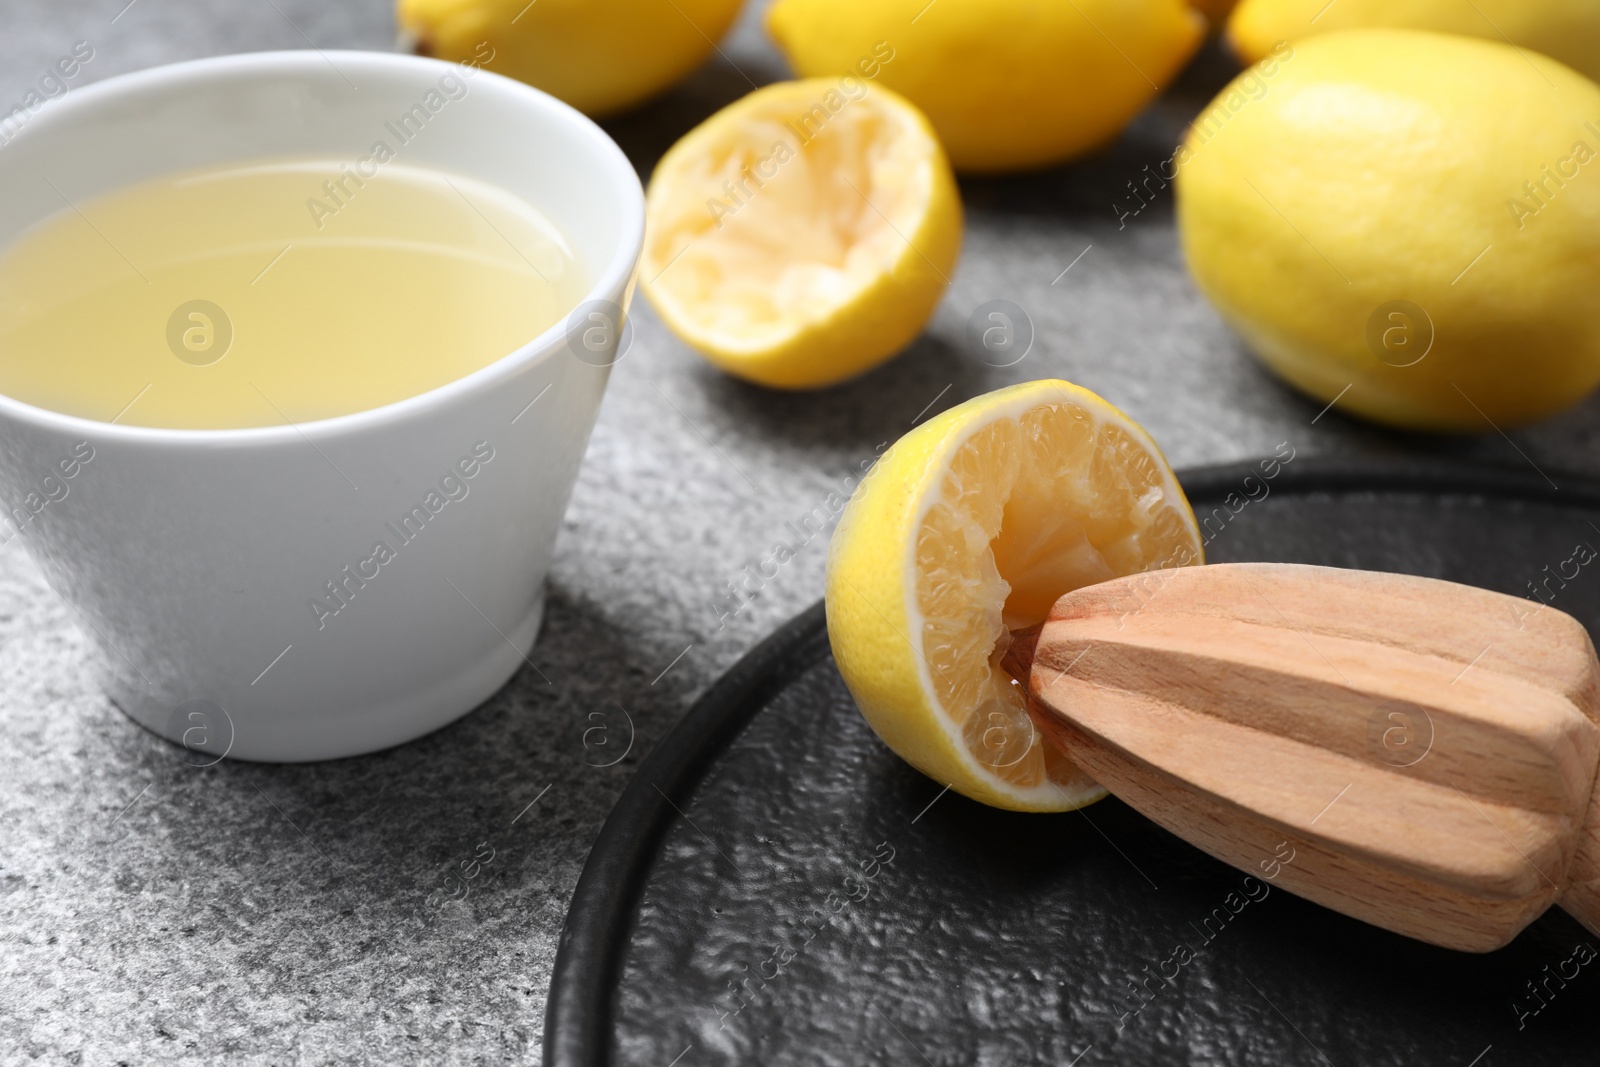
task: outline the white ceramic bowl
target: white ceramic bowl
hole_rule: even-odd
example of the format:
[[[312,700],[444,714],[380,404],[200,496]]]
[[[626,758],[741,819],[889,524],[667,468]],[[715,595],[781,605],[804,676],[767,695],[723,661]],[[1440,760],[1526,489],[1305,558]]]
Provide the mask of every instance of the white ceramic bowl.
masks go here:
[[[466,378],[389,406],[322,421],[265,428],[193,431],[125,426],[71,417],[0,396],[0,494],[10,515],[0,541],[19,531],[56,590],[72,605],[94,645],[105,691],[133,720],[192,749],[191,763],[222,757],[295,762],[352,755],[394,745],[439,727],[478,705],[526,663],[541,622],[544,584],[554,542],[617,350],[617,315],[630,299],[643,228],[642,188],[627,158],[591,120],[542,92],[496,75],[417,57],[355,52],[286,52],[231,56],[158,68],[93,84],[48,105],[0,154],[0,242],[82,200],[164,173],[249,158],[298,155],[361,160],[392,123],[452,76],[466,89],[432,114],[396,158],[492,182],[538,207],[563,233],[594,286],[579,314]]]

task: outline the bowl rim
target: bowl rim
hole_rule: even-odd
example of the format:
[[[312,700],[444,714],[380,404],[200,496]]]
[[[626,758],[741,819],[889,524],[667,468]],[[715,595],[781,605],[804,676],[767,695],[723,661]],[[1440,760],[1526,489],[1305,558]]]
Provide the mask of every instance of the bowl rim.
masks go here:
[[[0,417],[69,436],[93,437],[97,442],[185,447],[256,446],[347,437],[426,414],[469,394],[487,391],[525,368],[544,362],[561,349],[571,312],[619,293],[626,300],[642,249],[644,232],[644,194],[638,174],[618,144],[590,118],[552,95],[510,78],[476,67],[472,77],[486,76],[490,85],[568,127],[595,149],[598,164],[625,193],[619,206],[619,237],[616,249],[584,296],[557,322],[512,351],[470,373],[429,390],[381,406],[322,419],[258,427],[189,429],[127,425],[62,413],[0,393]],[[323,78],[343,64],[353,71],[411,70],[445,74],[461,65],[421,56],[356,50],[301,50],[240,53],[171,63],[111,77],[69,92],[29,125],[56,121],[80,110],[114,102],[128,92],[205,86],[221,79],[305,72]]]

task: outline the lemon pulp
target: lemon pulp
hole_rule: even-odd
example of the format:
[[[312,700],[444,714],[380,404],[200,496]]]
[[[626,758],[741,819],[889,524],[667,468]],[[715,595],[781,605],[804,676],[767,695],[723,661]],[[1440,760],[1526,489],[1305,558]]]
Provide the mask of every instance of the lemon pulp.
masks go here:
[[[724,369],[763,384],[788,388],[827,385],[860,372],[896,353],[919,333],[948,283],[960,245],[961,213],[952,173],[926,120],[913,106],[883,88],[818,79],[767,86],[713,116],[675,145],[655,171],[647,198],[647,233],[641,271],[645,290],[672,331]]]
[[[1052,403],[993,422],[973,434],[952,457],[937,494],[922,519],[916,538],[916,605],[922,618],[921,637],[937,700],[975,759],[1005,780],[1028,789],[1050,781],[1078,789],[1085,779],[1071,761],[1041,741],[1028,719],[1024,690],[999,665],[1012,631],[1042,623],[1056,599],[1071,590],[1151,567],[1194,561],[1194,534],[1186,503],[1168,501],[1160,467],[1126,430],[1114,424],[1100,426],[1088,411],[1072,403]]]
[[[896,259],[903,240],[896,234],[911,228],[929,196],[927,176],[920,174],[902,116],[863,100],[805,140],[800,126],[777,112],[750,116],[744,137],[694,162],[696,184],[723,194],[704,203],[685,201],[677,226],[659,236],[674,247],[679,260],[661,277],[660,285],[701,327],[731,347],[764,348],[792,333],[797,323],[824,318]]]
[[[977,801],[1014,810],[1057,811],[1079,807],[1105,796],[1105,790],[1044,742],[1033,727],[1024,692],[1000,666],[1013,630],[1043,621],[1061,594],[1126,573],[1202,562],[1201,538],[1181,488],[1155,445],[1137,424],[1093,393],[1064,381],[1048,380],[1012,386],[968,401],[929,420],[897,441],[853,494],[830,544],[827,578],[828,628],[835,661],[863,716],[888,747],[928,776]]]

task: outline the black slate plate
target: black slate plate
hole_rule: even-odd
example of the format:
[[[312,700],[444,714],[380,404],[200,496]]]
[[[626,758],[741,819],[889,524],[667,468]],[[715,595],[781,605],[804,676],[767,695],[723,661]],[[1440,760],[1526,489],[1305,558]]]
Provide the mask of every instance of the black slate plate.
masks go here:
[[[1049,816],[1000,813],[948,793],[895,758],[861,721],[830,659],[820,603],[781,628],[716,684],[645,762],[603,828],[577,887],[556,961],[544,1041],[548,1067],[835,1064],[1024,1065],[1446,1065],[1480,1067],[1600,1063],[1600,967],[1579,924],[1553,909],[1502,951],[1458,955],[1369,927],[1278,891],[1257,890],[1220,931],[1198,927],[1244,879],[1112,799],[1080,812]],[[1580,541],[1600,545],[1600,483],[1515,469],[1355,464],[1296,458],[1265,483],[1255,464],[1209,468],[1182,476],[1198,516],[1212,518],[1211,561],[1291,561],[1418,573],[1520,594],[1562,568]],[[1555,604],[1600,633],[1599,566],[1551,588]],[[1177,973],[1168,961],[1180,942],[1195,954]]]

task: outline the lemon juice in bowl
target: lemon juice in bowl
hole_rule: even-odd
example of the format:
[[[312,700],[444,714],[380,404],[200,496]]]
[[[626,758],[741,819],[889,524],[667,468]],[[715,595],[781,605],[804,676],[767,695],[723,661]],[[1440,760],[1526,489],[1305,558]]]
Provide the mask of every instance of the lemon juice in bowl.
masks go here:
[[[49,410],[126,425],[189,429],[242,428],[314,421],[383,406],[446,385],[514,351],[552,326],[578,304],[589,285],[561,234],[536,207],[487,182],[397,161],[367,167],[365,179],[347,160],[278,159],[217,166],[158,178],[68,205],[14,240],[0,255],[0,393]]]

